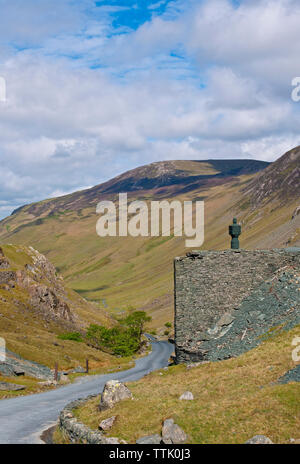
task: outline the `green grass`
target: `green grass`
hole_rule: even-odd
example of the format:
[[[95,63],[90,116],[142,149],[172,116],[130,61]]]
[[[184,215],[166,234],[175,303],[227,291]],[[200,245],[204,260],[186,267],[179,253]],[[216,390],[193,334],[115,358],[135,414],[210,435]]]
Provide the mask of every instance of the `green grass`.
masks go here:
[[[18,377],[8,377],[0,376],[0,382],[4,382],[11,383],[19,385],[24,385],[27,389],[16,391],[0,391],[0,399],[11,398],[27,395],[35,393],[39,393],[51,389],[51,387],[47,387],[39,385],[40,380],[34,379],[26,376]]]
[[[288,370],[296,366],[291,359],[291,340],[300,332],[300,326],[294,329],[271,338],[260,346],[237,358],[219,362],[205,364],[189,370],[185,365],[170,367],[167,371],[163,370],[151,374],[139,381],[127,384],[134,396],[134,400],[122,401],[111,410],[100,413],[98,409],[99,397],[88,402],[74,412],[81,422],[96,430],[100,421],[113,415],[117,415],[117,420],[109,434],[123,439],[132,444],[142,436],[161,432],[162,421],[171,416],[188,434],[188,443],[223,443],[234,444],[243,443],[256,434],[265,434],[275,443],[288,443],[291,438],[300,439],[300,383],[280,384],[273,383]],[[180,401],[179,396],[188,389],[194,396],[194,401]]]
[[[79,201],[83,194],[76,194],[66,197],[69,204],[67,214],[59,214],[60,210],[64,210],[64,199],[60,198],[40,203],[35,208],[45,207],[45,211],[41,215],[41,219],[48,216],[51,205],[55,205],[56,212],[53,217],[37,227],[33,222],[34,217],[28,214],[28,207],[4,221],[0,236],[9,242],[32,245],[47,256],[63,275],[68,285],[90,301],[98,302],[97,307],[102,308],[101,302],[105,299],[107,311],[114,315],[117,309],[125,312],[128,305],[147,311],[152,317],[151,328],[163,331],[165,323],[173,319],[173,258],[184,254],[189,250],[185,248],[185,239],[178,237],[105,237],[101,238],[97,236],[95,229],[97,217],[94,206],[81,204],[77,212],[71,203],[73,198]],[[273,202],[259,210],[252,210],[247,199],[242,197],[241,187],[254,177],[247,175],[237,177],[221,185],[198,189],[182,194],[175,194],[169,198],[181,201],[205,198],[205,242],[202,249],[225,249],[229,247],[228,226],[235,215],[244,222],[241,240],[241,246],[248,249],[286,246],[287,239],[284,234],[290,229],[291,243],[295,246],[300,243],[300,230],[295,221],[289,221],[298,203],[282,205]],[[175,162],[191,173],[199,173],[199,163],[189,162],[184,164]],[[153,192],[132,194],[130,200],[142,196],[149,200],[153,199]],[[18,229],[19,225],[27,224],[26,228]],[[207,163],[207,172],[213,168]],[[10,233],[6,229],[6,225],[10,225]]]

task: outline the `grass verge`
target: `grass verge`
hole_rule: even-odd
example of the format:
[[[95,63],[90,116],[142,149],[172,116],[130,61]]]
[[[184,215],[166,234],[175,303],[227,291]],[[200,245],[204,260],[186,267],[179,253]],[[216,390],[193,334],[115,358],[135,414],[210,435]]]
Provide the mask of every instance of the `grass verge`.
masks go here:
[[[241,444],[256,434],[265,434],[275,443],[288,443],[291,438],[300,439],[300,383],[281,385],[275,383],[286,371],[296,366],[291,357],[292,349],[291,342],[295,336],[299,336],[300,325],[291,331],[275,335],[264,342],[260,346],[237,358],[203,365],[190,369],[183,365],[171,367],[167,370],[156,371],[136,382],[130,383],[129,387],[134,396],[134,400],[122,401],[112,410],[100,413],[98,409],[99,397],[88,402],[75,412],[78,419],[93,429],[97,429],[100,421],[113,415],[117,415],[117,419],[109,435],[121,438],[130,443],[135,443],[136,439],[142,436],[160,432],[163,420],[172,416],[189,436],[188,443],[200,443],[205,444],[216,443]],[[195,399],[191,401],[180,401],[179,396],[186,390],[192,391]]]

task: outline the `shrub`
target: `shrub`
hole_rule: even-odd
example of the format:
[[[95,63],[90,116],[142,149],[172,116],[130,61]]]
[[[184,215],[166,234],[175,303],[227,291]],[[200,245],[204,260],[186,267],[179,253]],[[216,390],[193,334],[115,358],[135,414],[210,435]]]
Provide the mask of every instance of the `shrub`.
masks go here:
[[[165,327],[170,328],[172,327],[172,324],[170,322],[166,322],[168,323],[165,323]]]
[[[66,333],[58,335],[58,338],[62,340],[69,340],[79,342],[83,342],[83,339],[81,333],[77,332],[68,332],[70,333]]]
[[[115,355],[119,355],[124,357],[133,355],[139,349],[141,342],[141,336],[145,322],[152,320],[142,311],[135,311],[124,319],[119,320],[119,325],[112,328],[108,328],[94,324],[90,325],[87,331],[86,338],[89,343],[93,346],[104,351],[107,351]]]

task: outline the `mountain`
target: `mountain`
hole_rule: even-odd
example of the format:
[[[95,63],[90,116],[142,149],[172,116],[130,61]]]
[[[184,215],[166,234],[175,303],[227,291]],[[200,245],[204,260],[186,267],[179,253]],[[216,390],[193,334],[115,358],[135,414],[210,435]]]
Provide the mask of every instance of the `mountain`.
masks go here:
[[[128,201],[137,200],[151,201],[164,199],[177,200],[205,200],[205,236],[204,249],[223,249],[231,246],[227,228],[235,215],[242,224],[241,246],[251,248],[269,248],[299,244],[300,214],[291,220],[299,202],[295,192],[299,191],[299,179],[293,174],[295,184],[286,200],[282,201],[282,183],[271,182],[272,190],[265,190],[264,201],[255,209],[255,196],[266,172],[269,180],[279,173],[283,162],[286,173],[289,168],[294,172],[294,156],[284,156],[274,163],[246,160],[166,161],[154,163],[134,169],[96,187],[58,198],[47,200],[20,208],[9,217],[0,222],[0,238],[2,242],[33,246],[48,257],[64,277],[67,284],[80,295],[93,302],[99,310],[106,310],[115,317],[123,314],[130,307],[146,310],[152,317],[152,327],[161,333],[166,330],[165,323],[173,321],[173,258],[186,252],[184,237],[98,237],[95,229],[97,220],[96,205],[101,200],[117,200],[118,192],[128,192]],[[299,168],[298,157],[295,168]]]
[[[154,197],[169,197],[176,196],[182,193],[215,185],[221,185],[240,175],[256,173],[267,167],[270,163],[254,160],[209,160],[205,161],[169,161],[155,162],[126,172],[104,183],[89,189],[77,192],[61,197],[23,206],[13,212],[12,216],[26,213],[28,220],[34,217],[53,216],[57,214],[62,214],[66,211],[76,211],[80,214],[83,209],[95,206],[102,199],[115,199],[114,194],[121,192],[130,192],[134,194],[146,192]]]
[[[294,198],[300,200],[300,146],[288,152],[269,166],[261,173],[252,180],[244,190],[245,194],[249,196],[252,204],[256,207],[273,200],[277,200],[280,202],[284,202],[289,201]]]

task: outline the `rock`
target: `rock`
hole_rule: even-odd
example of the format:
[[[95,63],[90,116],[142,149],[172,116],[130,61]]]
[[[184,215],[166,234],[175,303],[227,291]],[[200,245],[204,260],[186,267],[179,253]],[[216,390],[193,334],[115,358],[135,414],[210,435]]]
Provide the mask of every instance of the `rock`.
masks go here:
[[[221,326],[227,326],[231,324],[235,318],[229,313],[224,313],[217,323],[217,326],[223,327]]]
[[[0,273],[0,284],[8,284],[8,286],[10,282],[15,280],[16,278],[16,273],[13,271],[2,270]]]
[[[100,430],[104,430],[105,431],[111,429],[116,419],[116,416],[113,416],[100,422],[99,427]]]
[[[82,368],[84,367],[78,366],[77,367],[73,369],[70,371],[68,372],[71,373],[86,373],[86,369]]]
[[[263,435],[257,435],[253,437],[252,438],[245,442],[245,444],[273,444],[273,442],[267,437]]]
[[[5,363],[0,363],[0,375],[11,377],[20,375],[24,375],[35,378],[41,380],[49,380],[53,379],[53,374],[49,368],[34,362],[23,359],[18,355],[6,349],[6,358]]]
[[[300,444],[300,439],[297,439],[291,438],[290,441],[291,444]]]
[[[200,365],[209,363],[209,361],[199,361],[201,362],[196,362],[187,364],[186,367],[187,369],[191,369],[197,367],[201,366]]]
[[[119,442],[118,438],[112,437],[109,437],[105,438],[105,444],[120,444],[120,440]]]
[[[187,391],[185,392],[181,395],[179,399],[182,400],[193,400],[194,398],[193,394],[191,392]]]
[[[15,367],[14,366],[13,371],[16,376],[24,376],[25,374],[25,372],[23,368],[21,367],[17,367],[19,366]]]
[[[1,361],[0,366],[0,375],[2,376],[11,377],[15,376],[14,371],[13,373],[13,368],[6,363],[2,363]]]
[[[289,383],[290,382],[300,382],[300,364],[294,368],[285,373],[283,376],[278,379],[278,383],[285,384]]]
[[[113,408],[114,405],[120,401],[127,399],[132,398],[132,394],[128,388],[124,384],[117,380],[111,380],[106,383],[103,390],[99,407],[100,411]]]
[[[32,282],[27,288],[29,293],[30,297],[29,303],[36,309],[45,314],[49,317],[56,319],[57,318],[62,319],[69,322],[74,322],[74,317],[68,304],[54,291],[49,287],[45,285]]]
[[[17,391],[24,390],[26,387],[24,385],[20,385],[11,383],[4,382],[0,382],[0,391]]]
[[[53,380],[48,380],[46,381],[38,382],[39,385],[42,386],[48,387],[57,386],[58,382]]]
[[[183,443],[187,440],[187,436],[183,430],[176,424],[175,424],[173,419],[172,418],[164,421],[162,429],[162,440],[164,444],[179,444]]]
[[[10,266],[9,261],[4,257],[0,257],[0,269],[8,269]]]
[[[293,221],[297,216],[298,215],[300,214],[300,204],[295,210],[293,213],[292,218]]]
[[[62,373],[60,375],[60,383],[65,384],[70,383],[70,380],[68,376]]]
[[[152,435],[146,436],[139,438],[136,442],[136,444],[160,444],[162,439],[160,435],[156,434]]]

